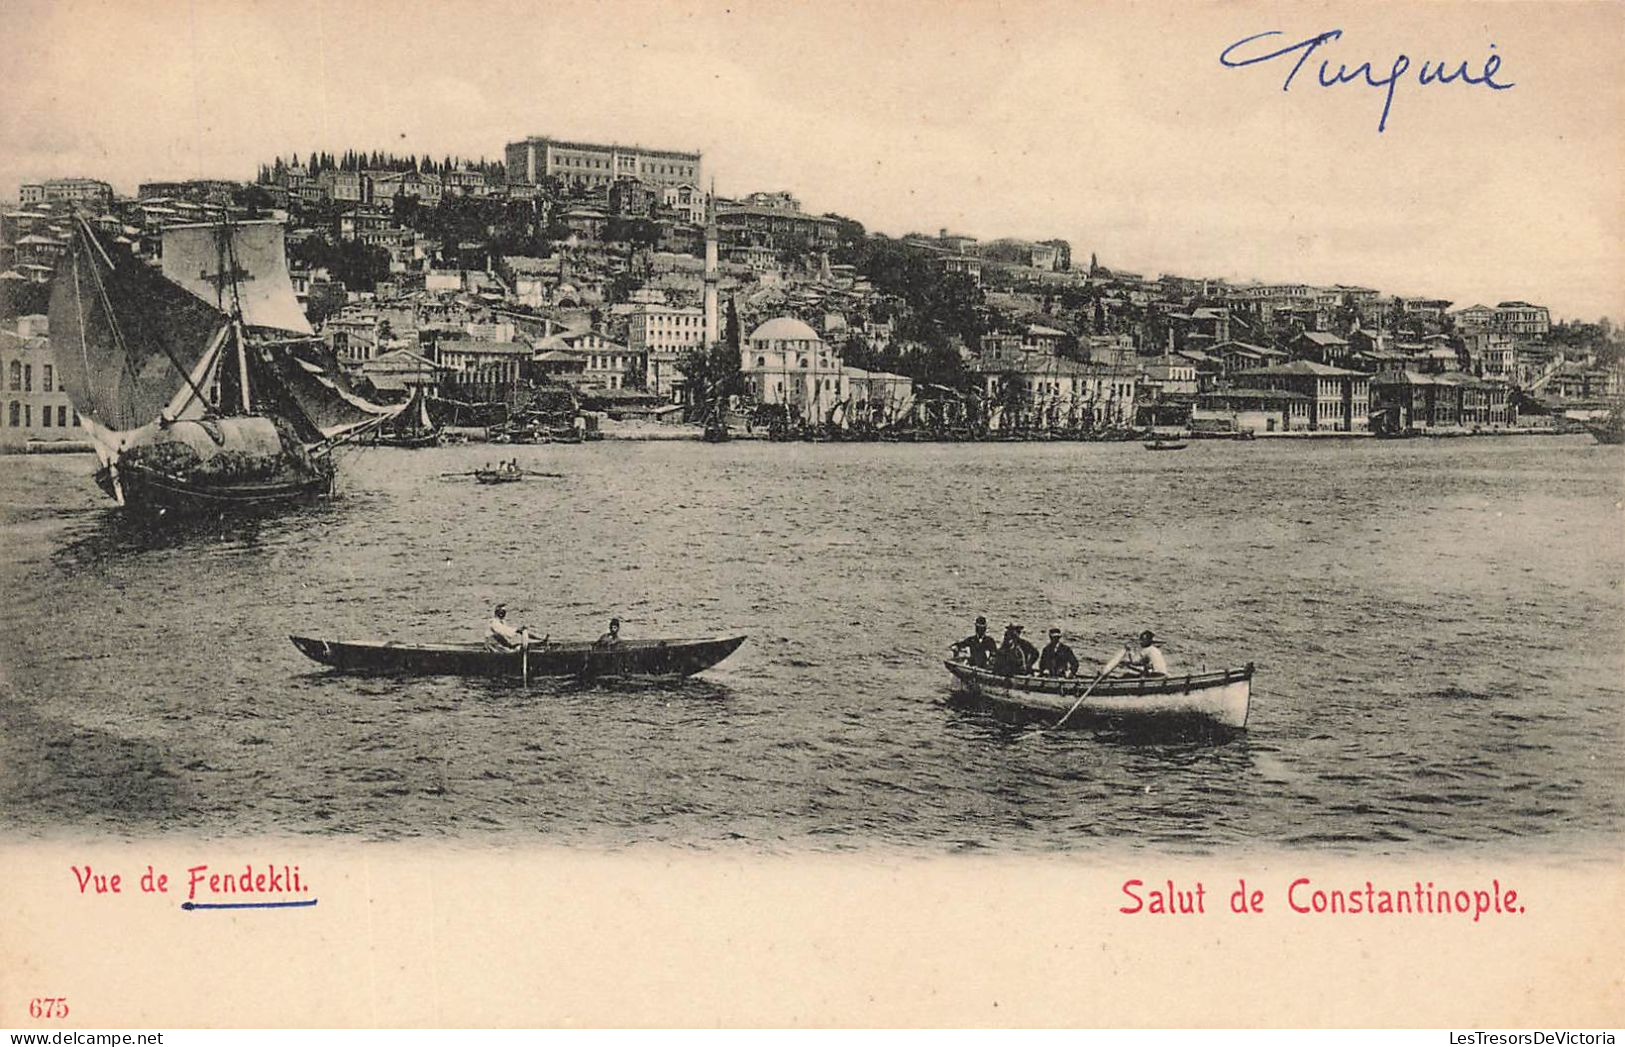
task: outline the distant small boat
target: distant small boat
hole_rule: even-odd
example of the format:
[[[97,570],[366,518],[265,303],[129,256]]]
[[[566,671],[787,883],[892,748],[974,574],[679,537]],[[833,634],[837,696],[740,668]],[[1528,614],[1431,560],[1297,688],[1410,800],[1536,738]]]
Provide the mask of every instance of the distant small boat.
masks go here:
[[[1625,405],[1616,404],[1604,418],[1586,424],[1586,428],[1599,444],[1614,445],[1625,443]]]
[[[1187,442],[1160,439],[1154,439],[1144,444],[1145,449],[1153,451],[1175,451],[1187,449]]]
[[[1247,722],[1253,664],[1215,672],[1164,676],[1110,676],[1098,682],[1074,715],[1115,718],[1200,718],[1231,728],[1244,728]],[[1065,678],[1030,676],[1004,676],[960,662],[946,661],[945,666],[971,696],[1042,713],[1066,714],[1089,686],[1089,677]]]
[[[747,638],[741,635],[693,639],[626,640],[606,645],[585,641],[535,643],[527,650],[493,650],[480,643],[418,644],[363,641],[334,641],[291,635],[294,646],[311,659],[344,672],[368,674],[479,676],[509,678],[544,677],[687,677],[716,665],[735,651]]]
[[[495,484],[519,482],[526,476],[523,472],[500,469],[479,469],[472,472],[477,482],[483,484]]]

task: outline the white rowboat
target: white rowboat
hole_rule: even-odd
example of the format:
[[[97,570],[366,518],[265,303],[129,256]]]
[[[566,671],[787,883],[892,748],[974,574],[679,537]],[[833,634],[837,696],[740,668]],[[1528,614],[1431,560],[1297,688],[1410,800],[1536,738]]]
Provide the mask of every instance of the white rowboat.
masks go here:
[[[1230,728],[1243,729],[1247,724],[1253,664],[1244,667],[1211,672],[1164,676],[1125,675],[1102,678],[1079,706],[1075,715],[1112,718],[1173,717],[1204,718]],[[1023,675],[1005,676],[961,662],[948,661],[944,664],[970,696],[1044,713],[1066,714],[1089,687],[1090,677],[1062,678]]]

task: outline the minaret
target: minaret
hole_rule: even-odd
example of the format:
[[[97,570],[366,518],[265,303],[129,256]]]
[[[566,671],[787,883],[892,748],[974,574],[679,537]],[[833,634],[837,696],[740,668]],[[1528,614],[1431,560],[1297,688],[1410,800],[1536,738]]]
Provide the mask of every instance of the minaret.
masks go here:
[[[718,343],[721,339],[718,292],[718,251],[715,209],[714,178],[707,202],[707,217],[705,234],[704,283],[704,343],[707,348]]]

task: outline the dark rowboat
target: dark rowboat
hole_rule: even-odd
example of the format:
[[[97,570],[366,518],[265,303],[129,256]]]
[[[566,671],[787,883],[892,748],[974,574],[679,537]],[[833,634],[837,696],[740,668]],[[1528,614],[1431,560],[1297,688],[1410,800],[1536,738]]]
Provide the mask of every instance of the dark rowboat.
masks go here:
[[[1073,715],[1117,718],[1176,717],[1209,719],[1225,727],[1244,728],[1247,722],[1253,664],[1244,667],[1213,672],[1166,676],[1111,676],[1100,681]],[[949,661],[944,664],[962,686],[973,697],[1044,713],[1065,714],[1090,685],[1090,677],[1064,678],[1001,675],[960,662]]]
[[[1188,443],[1177,441],[1153,440],[1144,444],[1145,449],[1153,451],[1174,451],[1186,449]]]
[[[495,470],[482,470],[474,470],[474,475],[478,483],[485,484],[495,484],[519,482],[524,478],[524,473],[499,469]]]
[[[491,650],[481,643],[407,644],[390,642],[336,641],[290,636],[295,646],[311,659],[345,672],[372,674],[480,676],[514,678],[537,677],[604,677],[608,676],[685,677],[706,670],[726,658],[743,643],[745,636],[640,641],[627,639],[613,645],[599,645],[592,642],[554,642],[532,645],[527,652]]]

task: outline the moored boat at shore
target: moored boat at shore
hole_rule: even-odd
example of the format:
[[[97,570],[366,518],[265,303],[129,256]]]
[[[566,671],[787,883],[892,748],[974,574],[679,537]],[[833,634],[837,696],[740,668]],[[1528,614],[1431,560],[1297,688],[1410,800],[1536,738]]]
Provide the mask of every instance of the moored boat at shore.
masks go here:
[[[687,639],[623,640],[610,644],[581,641],[533,643],[526,649],[494,650],[481,643],[414,644],[367,641],[334,641],[291,635],[294,646],[311,659],[344,672],[366,674],[479,676],[522,679],[532,677],[687,677],[716,665],[735,651],[747,638],[742,635]]]
[[[1059,678],[1023,675],[1005,676],[950,659],[944,665],[970,696],[1039,713],[1065,714],[1083,697],[1073,717],[1205,719],[1229,728],[1245,728],[1248,716],[1253,665],[1217,671],[1165,676],[1120,675],[1103,677],[1090,691],[1090,677]]]

